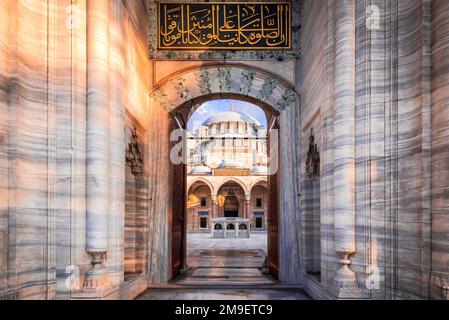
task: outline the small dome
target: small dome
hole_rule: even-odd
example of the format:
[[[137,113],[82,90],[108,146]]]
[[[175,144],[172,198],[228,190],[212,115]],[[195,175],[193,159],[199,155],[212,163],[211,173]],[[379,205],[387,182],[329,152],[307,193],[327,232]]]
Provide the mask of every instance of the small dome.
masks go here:
[[[268,168],[265,166],[255,166],[250,170],[250,174],[255,175],[264,175],[264,176],[268,175]]]
[[[244,166],[240,161],[236,160],[224,160],[218,167],[219,169],[226,168],[244,168]]]
[[[198,167],[194,167],[191,172],[192,175],[208,175],[212,173],[212,170],[209,168],[205,166],[196,166]]]
[[[203,126],[208,126],[212,124],[224,122],[241,122],[250,123],[256,126],[261,126],[261,125],[257,120],[252,117],[251,116],[236,112],[232,111],[228,112],[225,112],[217,114],[214,115],[208,118],[203,124]]]

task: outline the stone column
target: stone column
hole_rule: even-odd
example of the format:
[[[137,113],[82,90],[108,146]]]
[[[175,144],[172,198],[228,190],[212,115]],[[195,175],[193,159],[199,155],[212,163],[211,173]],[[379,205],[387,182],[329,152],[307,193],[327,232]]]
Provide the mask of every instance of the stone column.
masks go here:
[[[86,187],[87,201],[86,234],[86,250],[92,257],[92,268],[86,274],[83,288],[87,290],[101,291],[110,287],[110,282],[107,269],[103,264],[108,251],[108,222],[109,200],[109,113],[109,0],[87,0],[87,7],[87,183]]]
[[[335,165],[334,176],[334,197],[335,201],[334,208],[335,250],[340,260],[334,283],[338,291],[339,298],[351,294],[350,290],[358,287],[355,273],[350,268],[351,261],[349,257],[356,252],[355,237],[355,0],[339,0],[334,2],[336,6],[335,17],[336,21],[335,30],[335,69],[335,101],[334,124],[335,131],[334,150],[334,161]]]
[[[245,200],[244,217],[245,219],[249,219],[250,213],[250,204],[251,196],[245,196]]]
[[[212,195],[211,197],[212,201],[212,218],[216,218],[218,217],[217,206],[217,197],[216,195]]]
[[[434,0],[432,4],[433,18],[433,45],[432,64],[433,68],[432,75],[432,169],[432,257],[431,265],[432,273],[431,299],[449,299],[449,272],[448,268],[449,250],[446,244],[449,242],[449,199],[448,195],[449,157],[449,36],[449,0]]]

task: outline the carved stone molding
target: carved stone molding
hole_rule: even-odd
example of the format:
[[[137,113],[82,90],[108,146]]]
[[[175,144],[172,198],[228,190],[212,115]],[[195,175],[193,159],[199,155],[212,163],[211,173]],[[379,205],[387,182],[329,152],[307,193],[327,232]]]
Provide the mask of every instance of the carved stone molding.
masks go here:
[[[202,94],[206,95],[211,93],[212,92],[211,88],[210,79],[210,75],[208,71],[203,69],[199,70],[196,74],[197,76],[198,86]]]
[[[320,155],[318,145],[315,141],[314,131],[312,127],[310,136],[309,149],[307,154],[306,167],[306,172],[310,179],[319,176],[320,174]]]
[[[298,94],[294,91],[288,88],[277,103],[276,105],[276,109],[281,110],[285,110],[285,109],[296,101],[298,97]]]
[[[131,135],[130,141],[128,147],[126,151],[126,163],[130,166],[131,170],[134,175],[139,175],[143,173],[143,160],[142,153],[140,149],[137,133],[137,130],[135,129],[132,136]]]
[[[172,107],[168,100],[168,98],[167,94],[160,90],[156,90],[151,96],[155,104],[162,106],[163,108],[169,112],[171,111]]]
[[[181,99],[185,101],[189,100],[191,97],[191,95],[188,88],[186,86],[186,81],[184,78],[178,77],[180,78],[173,79],[171,82],[171,83],[177,91]]]
[[[250,70],[245,70],[242,72],[241,81],[240,93],[244,95],[248,95],[252,88],[255,76],[255,72]]]
[[[220,67],[218,68],[219,76],[218,74],[220,89],[221,92],[230,92],[231,90],[231,78],[232,80],[231,68],[227,67]]]
[[[263,85],[259,93],[258,97],[259,99],[264,101],[268,100],[273,93],[278,84],[278,83],[275,79],[271,78],[268,78]]]
[[[182,75],[176,74],[172,79],[167,78],[157,86],[151,96],[151,105],[158,105],[166,110],[170,113],[179,106],[185,103],[204,96],[212,94],[233,94],[240,95],[261,101],[271,106],[279,112],[294,106],[299,96],[296,92],[293,85],[284,79],[273,74],[249,66],[222,64],[217,64],[205,67],[187,69]]]

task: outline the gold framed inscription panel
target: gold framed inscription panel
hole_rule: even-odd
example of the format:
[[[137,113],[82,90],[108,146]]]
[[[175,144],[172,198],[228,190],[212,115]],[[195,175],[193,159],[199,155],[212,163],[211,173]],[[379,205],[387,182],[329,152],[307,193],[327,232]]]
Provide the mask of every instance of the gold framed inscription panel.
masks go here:
[[[234,2],[224,2],[215,1],[211,2],[158,2],[158,50],[165,50],[292,50],[292,6],[290,1],[270,2],[266,1]]]

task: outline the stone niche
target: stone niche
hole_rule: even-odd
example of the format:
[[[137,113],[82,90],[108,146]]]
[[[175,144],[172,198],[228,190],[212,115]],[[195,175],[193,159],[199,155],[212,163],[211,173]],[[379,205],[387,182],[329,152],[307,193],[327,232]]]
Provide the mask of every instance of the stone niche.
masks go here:
[[[146,268],[148,253],[147,241],[148,221],[148,191],[145,164],[144,166],[145,143],[143,142],[144,133],[141,126],[132,118],[128,116],[125,132],[126,145],[125,164],[125,207],[124,230],[124,272],[125,282],[129,281],[142,274]]]

